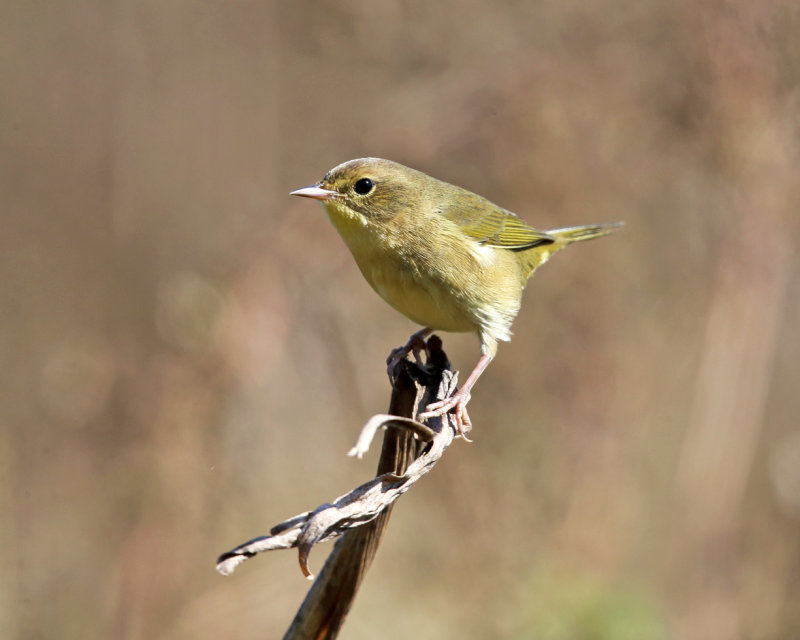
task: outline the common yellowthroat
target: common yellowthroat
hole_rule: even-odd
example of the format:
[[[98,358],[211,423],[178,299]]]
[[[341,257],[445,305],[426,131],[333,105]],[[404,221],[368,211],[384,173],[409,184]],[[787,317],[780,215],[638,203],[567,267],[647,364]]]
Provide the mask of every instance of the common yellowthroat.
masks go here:
[[[521,218],[478,195],[392,161],[375,158],[364,158],[347,161],[330,170],[320,182],[294,191],[290,194],[320,200],[330,219],[349,248],[366,281],[390,305],[424,328],[412,336],[402,353],[407,355],[430,331],[475,332],[480,340],[481,358],[465,382],[454,396],[428,406],[420,417],[425,418],[454,411],[459,432],[463,435],[472,427],[466,409],[472,387],[496,354],[498,342],[511,339],[510,327],[519,310],[524,286],[535,269],[568,244],[606,235],[622,224],[617,222],[540,231],[528,225]]]

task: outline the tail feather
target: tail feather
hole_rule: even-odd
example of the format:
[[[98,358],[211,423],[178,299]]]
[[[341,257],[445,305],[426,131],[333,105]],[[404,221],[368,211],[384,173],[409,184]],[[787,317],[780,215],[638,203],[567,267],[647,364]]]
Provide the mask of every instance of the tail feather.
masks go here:
[[[536,246],[524,251],[525,265],[528,269],[527,277],[531,276],[538,266],[544,263],[555,253],[571,243],[583,241],[610,234],[623,226],[624,222],[613,222],[578,226],[549,230],[545,233],[554,238],[554,242]]]
[[[549,230],[546,233],[556,239],[556,244],[566,245],[575,242],[587,240],[609,234],[615,231],[625,223],[621,222],[613,222],[588,225],[578,226]]]

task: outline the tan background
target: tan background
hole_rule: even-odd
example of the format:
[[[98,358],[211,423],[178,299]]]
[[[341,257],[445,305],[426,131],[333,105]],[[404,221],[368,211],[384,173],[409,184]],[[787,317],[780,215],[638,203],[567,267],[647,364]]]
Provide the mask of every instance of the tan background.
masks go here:
[[[372,475],[376,455],[361,463],[343,457],[366,417],[387,407],[383,358],[416,328],[372,294],[318,205],[287,196],[346,158],[387,156],[479,192],[543,228],[624,218],[624,232],[566,251],[536,275],[514,331],[473,394],[474,445],[457,444],[433,473],[401,501],[343,638],[713,639],[800,638],[800,281],[797,256],[800,192],[800,11],[793,2],[671,2],[666,0],[377,2],[5,1],[0,9],[0,635],[4,638],[275,638],[283,632],[307,588],[291,551],[255,559],[227,579],[214,572],[215,555],[289,516],[329,500]],[[443,336],[452,360],[462,371],[472,367],[479,351],[472,336]],[[312,554],[313,567],[322,566],[325,548]]]

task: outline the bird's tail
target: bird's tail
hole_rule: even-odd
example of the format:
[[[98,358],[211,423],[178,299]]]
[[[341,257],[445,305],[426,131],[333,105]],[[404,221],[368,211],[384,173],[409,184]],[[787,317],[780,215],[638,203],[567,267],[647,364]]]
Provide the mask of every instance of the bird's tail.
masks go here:
[[[622,226],[624,222],[612,222],[596,224],[568,227],[546,231],[547,235],[553,238],[554,242],[547,244],[542,244],[525,251],[525,256],[529,270],[528,277],[533,274],[536,268],[545,262],[555,253],[570,244],[603,236],[612,233]]]
[[[612,233],[625,224],[622,222],[614,222],[610,223],[605,223],[571,227],[549,230],[546,233],[556,239],[555,245],[565,246],[574,242],[582,241],[591,239]]]

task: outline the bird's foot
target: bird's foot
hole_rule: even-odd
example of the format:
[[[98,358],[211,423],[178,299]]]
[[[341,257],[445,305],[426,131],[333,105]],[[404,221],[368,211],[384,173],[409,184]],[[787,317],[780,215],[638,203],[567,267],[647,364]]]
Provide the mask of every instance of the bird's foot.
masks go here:
[[[467,436],[473,427],[467,412],[466,406],[471,397],[469,393],[462,393],[463,389],[459,391],[450,397],[443,400],[432,403],[427,406],[425,412],[419,414],[418,419],[424,419],[439,416],[449,413],[454,413],[456,431],[457,435],[462,437],[467,442],[471,442]]]

